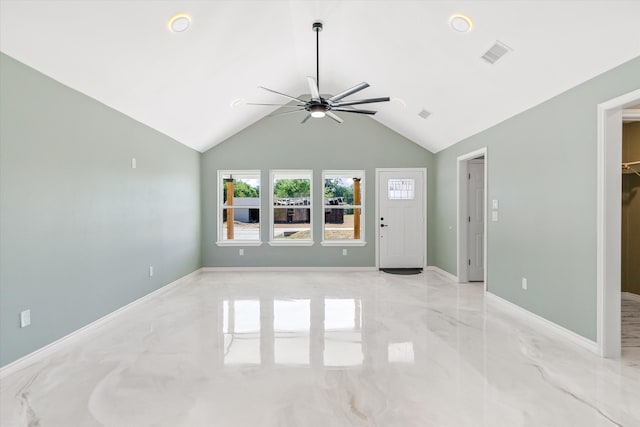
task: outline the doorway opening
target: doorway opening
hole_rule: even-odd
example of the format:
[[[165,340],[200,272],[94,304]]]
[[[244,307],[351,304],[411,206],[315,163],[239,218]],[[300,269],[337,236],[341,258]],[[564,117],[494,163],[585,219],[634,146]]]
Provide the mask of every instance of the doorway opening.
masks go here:
[[[640,104],[623,110],[622,123],[622,185],[621,282],[621,353],[623,357],[627,350],[634,352],[640,351],[640,264],[638,260],[640,256]]]
[[[622,256],[621,251],[622,237],[622,133],[623,113],[624,109],[640,104],[640,89],[639,89],[598,105],[597,166],[597,337],[598,349],[602,357],[621,357],[621,292]]]
[[[458,177],[457,184],[457,274],[459,283],[472,281],[483,282],[485,291],[488,289],[487,284],[487,199],[488,195],[487,188],[488,165],[487,160],[487,148],[485,147],[458,157],[457,162]]]

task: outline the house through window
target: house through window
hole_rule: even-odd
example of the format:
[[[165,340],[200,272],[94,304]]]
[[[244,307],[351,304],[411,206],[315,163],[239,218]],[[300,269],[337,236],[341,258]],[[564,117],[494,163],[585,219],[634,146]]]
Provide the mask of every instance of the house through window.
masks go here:
[[[271,171],[271,198],[272,214],[270,244],[275,245],[313,245],[312,220],[312,171],[308,170],[301,171],[285,170]]]
[[[361,245],[365,244],[364,235],[364,171],[360,170],[353,171],[323,171],[323,208],[324,212],[323,225],[323,245]]]
[[[219,209],[218,218],[218,245],[240,244],[245,245],[260,244],[260,171],[219,171],[218,176]]]

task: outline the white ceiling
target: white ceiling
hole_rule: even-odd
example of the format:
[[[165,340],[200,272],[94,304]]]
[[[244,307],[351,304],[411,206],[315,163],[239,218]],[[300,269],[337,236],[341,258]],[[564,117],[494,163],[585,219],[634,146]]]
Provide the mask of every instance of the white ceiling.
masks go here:
[[[313,20],[323,20],[325,28],[320,37],[321,93],[336,93],[363,81],[372,85],[353,98],[388,96],[405,101],[370,105],[379,111],[375,119],[435,153],[622,63],[640,55],[640,1],[264,1],[91,1],[46,1],[0,0],[0,50],[49,76],[197,150],[204,151],[272,112],[270,108],[241,105],[231,109],[230,102],[239,98],[255,102],[278,102],[287,100],[256,88],[261,85],[295,96],[308,92],[305,76],[315,74],[315,35],[310,28]],[[479,58],[498,39],[514,50],[492,67]],[[463,13],[473,18],[474,28],[469,34],[454,33],[447,24],[450,14]],[[168,18],[181,11],[192,16],[192,27],[185,33],[170,33],[167,28]],[[425,120],[417,115],[423,108],[433,113]],[[305,116],[292,114],[292,127]]]

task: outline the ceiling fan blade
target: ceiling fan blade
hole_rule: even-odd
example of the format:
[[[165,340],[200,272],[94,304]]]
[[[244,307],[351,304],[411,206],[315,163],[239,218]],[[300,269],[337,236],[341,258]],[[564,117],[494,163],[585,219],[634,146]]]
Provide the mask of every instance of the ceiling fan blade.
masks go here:
[[[310,91],[311,97],[313,99],[320,99],[320,96],[316,80],[313,77],[307,76],[308,83]]]
[[[332,107],[340,107],[354,105],[364,104],[369,103],[386,102],[390,101],[390,97],[382,97],[380,98],[375,98],[349,101],[339,102],[332,104]]]
[[[274,113],[267,115],[267,117],[273,117],[281,115],[289,114],[294,113],[306,110],[303,108],[299,108],[301,109],[287,111]]]
[[[368,87],[369,87],[369,83],[363,82],[359,84],[328,99],[331,102],[335,102],[346,97],[364,89]]]
[[[329,111],[326,111],[326,116],[327,116],[339,123],[342,123],[343,121],[343,119],[342,119],[333,113]]]
[[[248,102],[244,104],[247,105],[266,106],[274,106],[292,108],[297,108],[302,107],[305,105],[303,104],[290,105],[286,104],[281,104],[261,103],[252,103]]]
[[[311,117],[311,116],[309,113],[301,122],[301,124],[303,124],[307,122]]]
[[[353,109],[341,108],[337,107],[339,108],[332,108],[332,111],[337,111],[353,113],[365,114],[369,115],[373,115],[377,113],[378,112],[373,110]]]
[[[259,86],[257,87],[267,91],[283,96],[289,99],[294,100],[300,102],[304,104],[306,103],[306,101],[281,93],[271,89],[266,88],[266,87]]]

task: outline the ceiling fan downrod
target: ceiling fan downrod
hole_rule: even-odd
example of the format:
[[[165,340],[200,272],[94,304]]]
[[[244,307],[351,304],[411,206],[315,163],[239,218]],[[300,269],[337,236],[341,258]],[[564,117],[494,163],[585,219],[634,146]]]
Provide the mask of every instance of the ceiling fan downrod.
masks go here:
[[[323,24],[320,22],[314,22],[312,26],[312,30],[317,33],[316,34],[316,84],[318,88],[318,91],[320,91],[319,80],[319,32],[321,32],[323,28]]]

